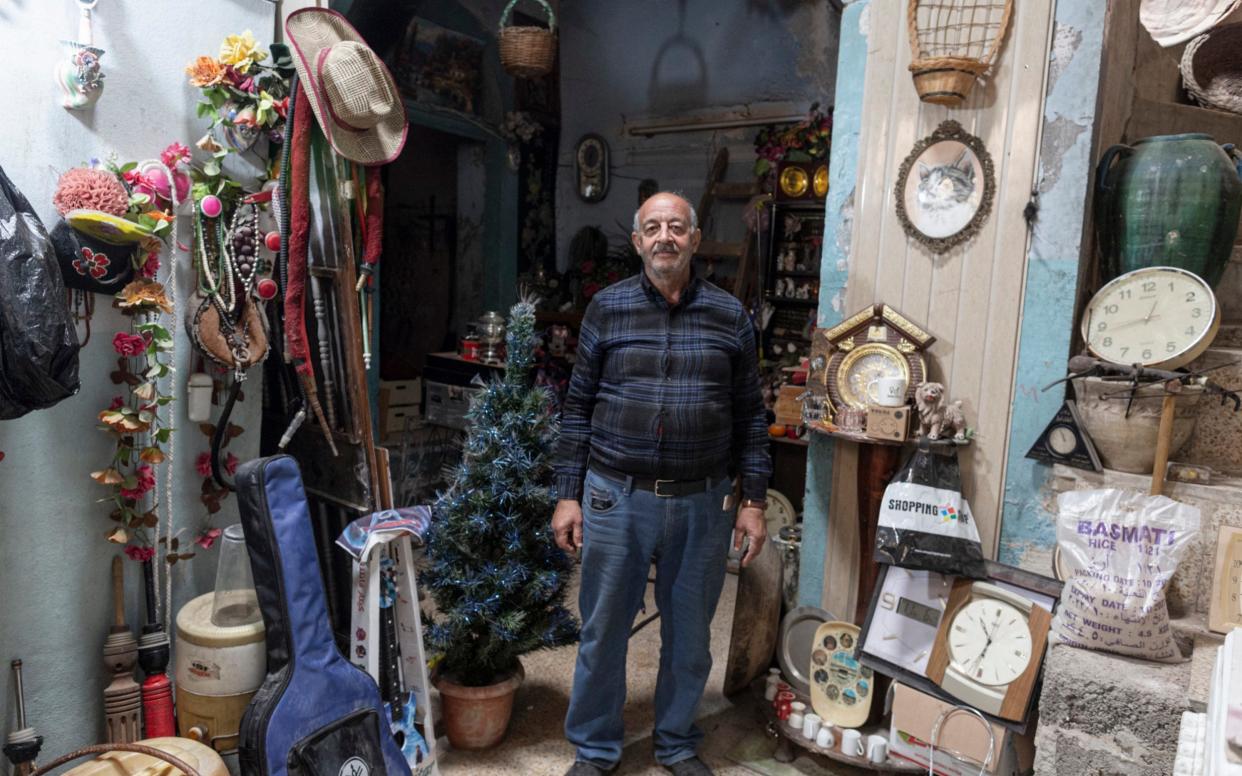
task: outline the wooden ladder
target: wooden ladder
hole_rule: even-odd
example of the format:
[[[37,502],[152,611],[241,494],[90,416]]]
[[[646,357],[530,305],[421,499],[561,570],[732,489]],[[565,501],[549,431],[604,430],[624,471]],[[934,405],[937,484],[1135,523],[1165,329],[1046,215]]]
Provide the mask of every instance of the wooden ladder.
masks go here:
[[[706,180],[704,191],[697,210],[700,225],[704,228],[704,236],[695,256],[706,260],[733,259],[737,262],[733,293],[745,305],[755,289],[753,266],[755,255],[755,234],[749,229],[741,242],[730,242],[715,240],[706,232],[714,225],[711,220],[714,203],[718,200],[746,203],[759,192],[758,182],[728,182],[723,180],[727,171],[729,159],[728,148],[720,148],[716,155]]]

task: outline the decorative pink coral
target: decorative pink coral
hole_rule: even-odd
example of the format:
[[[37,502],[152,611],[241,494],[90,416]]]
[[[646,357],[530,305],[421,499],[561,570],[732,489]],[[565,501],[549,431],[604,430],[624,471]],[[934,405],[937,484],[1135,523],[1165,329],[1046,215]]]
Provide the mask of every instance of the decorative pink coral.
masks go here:
[[[60,177],[53,199],[53,203],[58,213],[63,216],[71,210],[84,208],[98,210],[118,216],[123,216],[128,210],[128,196],[124,187],[115,175],[104,170],[78,167],[69,169]]]

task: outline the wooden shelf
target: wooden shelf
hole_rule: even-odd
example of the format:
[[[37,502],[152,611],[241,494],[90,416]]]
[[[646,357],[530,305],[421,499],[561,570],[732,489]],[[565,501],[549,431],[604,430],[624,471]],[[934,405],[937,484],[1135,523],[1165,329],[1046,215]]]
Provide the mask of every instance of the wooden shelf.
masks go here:
[[[819,278],[820,276],[819,272],[805,271],[801,272],[797,271],[776,271],[773,275],[778,276],[797,278]]]
[[[812,431],[846,441],[887,446],[894,446],[917,445],[918,437],[911,438],[901,442],[884,439],[873,438],[861,432],[847,431],[833,425],[822,422],[808,424],[808,428]],[[970,440],[958,441],[951,439],[939,439],[934,441],[929,440],[929,444],[933,447],[963,447],[970,444]]]
[[[765,294],[765,299],[774,303],[789,304],[795,306],[813,307],[818,305],[818,299],[803,299],[793,298],[777,295],[769,292]]]
[[[824,757],[862,769],[877,772],[902,773],[925,773],[926,769],[920,766],[895,759],[890,755],[885,763],[878,764],[870,762],[866,757],[851,756],[840,751],[842,727],[833,725],[836,731],[837,743],[833,748],[823,748],[795,733],[782,721],[778,719],[771,702],[763,698],[764,678],[760,678],[751,683],[752,695],[761,708],[768,725],[769,732],[775,733],[778,739]],[[867,735],[878,734],[887,737],[889,733],[888,728],[881,726],[866,726],[858,728],[865,742]],[[810,699],[795,690],[796,700],[806,703],[808,712],[812,709]],[[780,752],[778,748],[778,762]]]
[[[780,437],[769,435],[769,441],[794,446],[805,447],[809,446],[809,442],[807,438],[796,438],[785,436]]]
[[[562,324],[580,328],[584,315],[584,311],[572,310],[570,311],[536,311],[535,315],[536,323],[542,325]]]

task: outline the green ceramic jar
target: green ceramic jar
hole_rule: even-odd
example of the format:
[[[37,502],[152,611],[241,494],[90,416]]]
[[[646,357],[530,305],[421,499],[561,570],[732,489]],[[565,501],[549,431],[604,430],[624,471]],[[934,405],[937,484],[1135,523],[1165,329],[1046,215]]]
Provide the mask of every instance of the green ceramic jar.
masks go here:
[[[1103,282],[1134,269],[1152,266],[1173,266],[1191,271],[1215,287],[1220,280],[1231,253],[1242,208],[1242,184],[1231,146],[1219,146],[1209,135],[1196,133],[1148,137],[1128,145],[1113,145],[1103,155],[1098,163],[1095,224],[1102,257]]]

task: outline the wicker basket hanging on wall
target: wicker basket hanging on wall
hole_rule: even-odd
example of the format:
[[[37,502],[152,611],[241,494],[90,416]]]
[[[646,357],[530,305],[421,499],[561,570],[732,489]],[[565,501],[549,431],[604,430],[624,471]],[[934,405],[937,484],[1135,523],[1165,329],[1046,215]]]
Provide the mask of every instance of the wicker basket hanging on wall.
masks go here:
[[[508,21],[518,0],[510,0],[502,13],[499,24],[499,52],[502,65],[509,74],[523,78],[537,78],[551,72],[556,57],[557,43],[555,13],[545,0],[537,0],[548,16],[548,27],[524,26],[508,26]]]
[[[1185,88],[1195,100],[1206,107],[1242,114],[1242,53],[1242,23],[1234,23],[1221,26],[1193,39],[1185,48],[1180,64],[1180,68]]]
[[[922,101],[951,106],[959,105],[968,95],[976,80],[991,67],[1008,26],[1012,12],[1013,0],[909,0],[907,18],[912,60],[909,66],[917,93]]]

